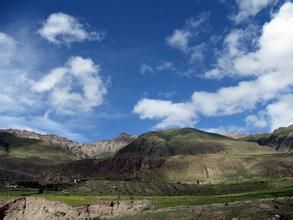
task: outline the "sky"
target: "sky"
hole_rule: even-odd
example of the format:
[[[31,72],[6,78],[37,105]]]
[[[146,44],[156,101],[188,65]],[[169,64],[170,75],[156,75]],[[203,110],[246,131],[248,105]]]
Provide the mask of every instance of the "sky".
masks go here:
[[[125,1],[111,0],[65,0],[61,1],[43,0],[1,0],[0,5],[0,128],[11,128],[31,130],[42,133],[54,133],[79,142],[88,142],[116,137],[120,132],[139,134],[149,131],[173,128],[191,127],[217,133],[237,132],[244,133],[269,132],[279,127],[293,125],[293,2],[277,0],[172,0]]]

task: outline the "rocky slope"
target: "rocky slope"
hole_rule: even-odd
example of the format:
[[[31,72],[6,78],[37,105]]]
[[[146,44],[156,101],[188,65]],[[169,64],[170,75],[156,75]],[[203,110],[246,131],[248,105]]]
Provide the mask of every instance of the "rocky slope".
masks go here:
[[[275,130],[270,134],[257,134],[248,136],[241,139],[243,140],[251,142],[255,142],[261,145],[269,146],[275,149],[275,150],[288,152],[293,150],[293,125],[291,125],[287,127],[282,127]]]
[[[110,156],[114,154],[120,149],[135,140],[137,136],[127,134],[122,132],[119,136],[112,140],[104,140],[93,143],[77,143],[73,141],[63,137],[55,135],[49,134],[40,134],[32,131],[12,129],[7,129],[5,130],[0,130],[0,134],[2,132],[11,134],[18,138],[23,138],[39,140],[49,143],[52,145],[56,145],[61,147],[73,153],[78,159],[93,158],[100,158]],[[2,141],[0,144],[3,148],[6,143]]]
[[[9,220],[19,219],[26,220],[53,219],[97,219],[115,217],[123,215],[133,215],[143,211],[151,206],[150,202],[146,200],[112,201],[101,201],[93,205],[81,206],[74,207],[60,202],[50,201],[41,198],[28,197],[24,198],[21,198],[14,201],[8,203],[0,208],[0,219]]]

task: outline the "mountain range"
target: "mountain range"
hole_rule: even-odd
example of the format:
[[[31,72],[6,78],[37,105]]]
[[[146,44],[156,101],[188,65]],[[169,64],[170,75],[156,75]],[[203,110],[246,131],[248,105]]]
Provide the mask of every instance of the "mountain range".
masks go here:
[[[260,140],[247,137],[243,140],[238,140],[214,133],[210,133],[191,128],[173,129],[150,132],[137,136],[133,136],[123,133],[113,140],[84,144],[76,143],[65,138],[54,135],[43,135],[32,132],[8,129],[0,131],[0,168],[1,176],[0,181],[7,182],[31,181],[40,184],[49,184],[70,183],[75,179],[82,179],[89,181],[96,179],[104,180],[109,178],[115,180],[132,180],[173,183],[179,182],[188,184],[203,183],[213,183],[243,181],[255,178],[273,178],[293,175],[293,169],[288,169],[292,167],[293,157],[289,152],[292,148],[292,126],[285,128],[281,128],[266,137],[273,143],[277,142],[271,138],[276,136],[277,140],[281,140],[276,134],[288,135],[282,141],[282,148],[286,148],[288,153],[279,152],[268,146],[262,146],[255,142]],[[288,142],[288,146],[284,147]]]

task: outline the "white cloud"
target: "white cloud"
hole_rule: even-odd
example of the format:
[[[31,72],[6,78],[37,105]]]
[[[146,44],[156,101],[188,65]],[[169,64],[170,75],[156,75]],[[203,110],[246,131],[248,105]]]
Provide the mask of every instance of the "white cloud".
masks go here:
[[[224,42],[224,50],[218,58],[217,60],[216,67],[212,69],[207,71],[204,75],[206,78],[215,79],[219,79],[224,77],[225,76],[230,76],[239,75],[239,73],[235,70],[234,65],[234,61],[237,57],[241,56],[244,52],[242,43],[243,39],[247,37],[246,35],[249,30],[247,28],[245,31],[241,30],[233,30],[225,37]],[[246,74],[241,74],[244,75]]]
[[[171,36],[168,36],[166,40],[168,44],[168,45],[172,47],[180,50],[184,52],[187,52],[189,39],[192,35],[191,32],[190,32],[186,30],[180,30],[176,29]]]
[[[53,69],[49,74],[45,76],[39,81],[34,83],[33,87],[32,85],[32,90],[40,93],[43,92],[49,91],[53,88],[54,88],[57,83],[61,81],[64,75],[67,71],[67,69],[65,68],[55,68],[57,69]]]
[[[225,87],[220,89],[216,92],[193,92],[192,98],[194,105],[197,106],[197,110],[202,114],[207,116],[226,115],[231,115],[237,113],[242,112],[246,110],[255,108],[257,103],[263,103],[276,97],[293,85],[293,76],[292,72],[273,72],[261,76],[255,80],[249,81],[244,81],[240,82],[237,86],[229,87]]]
[[[267,107],[267,113],[271,120],[272,129],[278,125],[291,123],[291,116],[280,116],[286,112],[285,109],[292,106],[288,104],[291,98],[292,103],[293,71],[293,64],[292,60],[293,56],[293,20],[293,3],[286,2],[280,9],[279,12],[274,15],[270,21],[264,24],[261,35],[258,40],[258,48],[254,51],[248,52],[239,45],[239,39],[242,35],[242,31],[231,32],[225,40],[228,55],[231,59],[227,64],[225,60],[218,62],[218,68],[210,71],[209,76],[217,76],[222,74],[223,70],[230,70],[235,75],[246,76],[248,75],[254,77],[251,80],[241,81],[235,86],[223,87],[214,92],[196,91],[193,93],[191,101],[179,103],[170,102],[159,100],[154,100],[150,103],[145,103],[141,101],[136,105],[142,108],[133,112],[140,114],[140,119],[154,119],[161,120],[158,125],[165,124],[166,119],[172,118],[172,126],[176,125],[181,126],[180,114],[175,111],[162,111],[162,105],[168,109],[172,109],[178,106],[189,106],[188,113],[189,117],[184,117],[184,123],[188,124],[194,123],[194,117],[202,115],[207,117],[214,116],[232,115],[254,109],[259,105]],[[260,121],[257,122],[255,118],[250,117],[250,123],[254,120],[255,124],[261,125]],[[270,105],[268,103],[275,100],[280,100]],[[180,120],[176,121],[177,117]],[[286,103],[284,100],[286,96]]]
[[[35,81],[32,90],[41,93],[47,94],[51,106],[59,112],[64,113],[71,113],[82,110],[83,111],[88,111],[93,108],[101,105],[107,92],[106,85],[100,76],[100,66],[95,64],[91,59],[87,59],[77,56],[69,59],[69,60],[64,67],[59,67],[54,69],[47,75],[38,81]]]
[[[78,56],[70,58],[68,62],[62,67],[57,67],[38,80],[34,80],[37,74],[29,68],[33,63],[27,62],[27,55],[35,52],[31,50],[27,51],[23,44],[18,42],[12,37],[6,34],[0,32],[0,47],[5,46],[5,50],[0,50],[0,57],[5,56],[9,51],[12,55],[8,57],[5,63],[0,66],[0,113],[18,113],[25,112],[28,108],[32,112],[47,109],[55,110],[58,112],[72,112],[89,111],[95,107],[99,106],[104,102],[104,97],[107,93],[106,84],[100,75],[101,70],[99,65],[96,65],[90,58],[86,59]]]
[[[133,110],[134,113],[139,114],[140,119],[148,119],[161,120],[161,122],[156,125],[155,128],[160,129],[172,127],[184,127],[193,126],[195,123],[196,116],[192,105],[188,103],[173,103],[169,101],[149,99],[141,99],[135,106]]]
[[[288,94],[288,95],[281,97],[278,101],[267,106],[266,109],[268,117],[269,117],[271,130],[273,130],[280,127],[284,127],[293,124],[293,94]]]
[[[274,0],[236,0],[239,10],[238,14],[231,18],[238,23],[243,21],[250,17],[254,16],[260,12],[261,10],[274,3],[276,1]]]
[[[180,29],[175,29],[171,35],[166,37],[166,41],[169,46],[173,48],[178,49],[184,53],[194,57],[199,53],[199,48],[203,45],[201,44],[198,45],[194,43],[194,42],[199,32],[201,25],[206,22],[209,16],[209,14],[202,14],[195,18],[190,18],[186,21],[184,26]],[[206,25],[205,29],[208,26]]]
[[[291,62],[293,54],[293,43],[291,39],[293,39],[293,28],[289,28],[293,26],[293,4],[288,2],[288,3],[283,4],[278,13],[274,14],[271,20],[263,25],[261,35],[256,41],[254,38],[255,27],[251,26],[243,30],[232,30],[225,39],[224,44],[225,51],[218,57],[215,68],[210,70],[205,73],[205,77],[210,78],[221,78],[227,76],[256,76],[277,70],[280,71],[291,71],[293,68],[293,63]],[[252,52],[247,52],[243,42],[249,41],[248,40],[256,42],[257,49]]]
[[[260,74],[266,73],[267,71],[282,70],[293,70],[293,64],[292,60],[293,54],[293,29],[291,28],[293,25],[293,3],[288,2],[283,5],[280,9],[278,13],[275,14],[272,20],[264,25],[262,30],[262,34],[258,42],[259,48],[257,51],[245,54],[235,60],[235,68],[239,73],[243,74],[248,74],[253,72],[257,72]]]
[[[264,128],[268,126],[268,119],[265,111],[261,111],[256,115],[248,115],[245,119],[246,125],[249,127]]]
[[[95,40],[99,41],[103,40],[105,36],[105,32],[96,33],[98,32],[90,32],[86,30],[85,26],[81,23],[74,17],[64,13],[60,12],[58,13],[54,13],[49,16],[42,26],[38,31],[41,36],[46,39],[50,42],[55,44],[59,44],[63,43],[69,45],[74,42],[82,42],[86,40],[91,41]]]
[[[259,112],[255,115],[249,115],[246,119],[247,126],[259,128],[261,128],[269,126],[271,130],[272,131],[280,127],[285,127],[290,125],[293,124],[293,94],[288,94],[281,97],[274,102],[266,106],[265,110]]]
[[[102,79],[100,66],[95,64],[91,59],[87,59],[77,56],[71,58],[66,62],[64,66],[55,68],[45,75],[38,71],[43,68],[40,63],[44,62],[43,57],[44,51],[37,47],[31,39],[27,39],[26,30],[25,28],[17,39],[5,33],[0,32],[0,58],[6,57],[4,63],[4,59],[0,59],[0,128],[14,128],[34,130],[38,132],[55,133],[78,140],[85,140],[84,137],[73,131],[77,128],[67,122],[73,119],[72,115],[65,115],[62,113],[76,113],[73,118],[100,105],[104,102],[105,96],[107,92],[107,83]],[[90,114],[86,114],[80,119],[75,119],[79,123]],[[49,118],[46,113],[44,117],[44,112],[50,112],[53,118]],[[48,62],[48,58],[44,61]],[[58,123],[55,119],[58,118]]]

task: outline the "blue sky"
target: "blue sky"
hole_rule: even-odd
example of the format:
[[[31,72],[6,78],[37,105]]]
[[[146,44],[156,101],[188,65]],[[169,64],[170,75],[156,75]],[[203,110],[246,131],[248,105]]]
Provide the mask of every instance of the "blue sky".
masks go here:
[[[215,1],[211,0],[161,1],[107,0],[69,1],[55,2],[47,0],[39,1],[2,0],[0,4],[0,127],[26,129],[47,133],[56,133],[77,141],[89,141],[111,138],[123,131],[133,134],[138,134],[151,130],[179,127],[192,127],[222,133],[233,131],[245,133],[270,131],[280,126],[286,126],[293,123],[293,73],[293,1],[263,0],[227,0]]]

